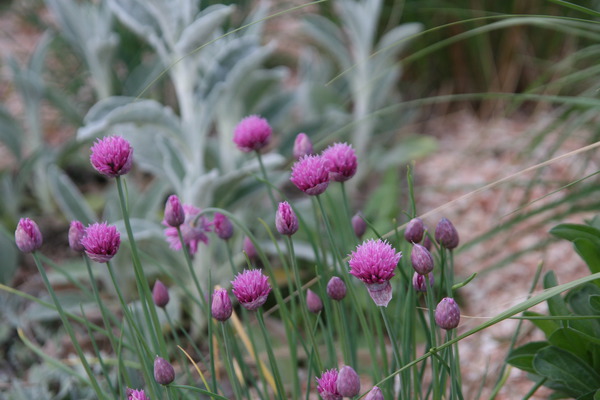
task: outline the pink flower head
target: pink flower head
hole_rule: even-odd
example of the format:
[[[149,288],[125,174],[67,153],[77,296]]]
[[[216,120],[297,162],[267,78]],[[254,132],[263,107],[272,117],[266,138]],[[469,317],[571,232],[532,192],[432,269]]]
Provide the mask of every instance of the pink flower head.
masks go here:
[[[290,180],[302,191],[309,195],[318,195],[323,193],[327,188],[329,184],[329,171],[323,158],[319,156],[311,155],[307,155],[302,158],[292,166],[292,171]]]
[[[15,242],[20,251],[25,253],[29,253],[39,249],[42,244],[42,236],[38,226],[34,221],[28,218],[21,218],[18,223],[15,233]]]
[[[211,232],[211,223],[206,217],[202,216],[198,217],[201,211],[201,210],[191,205],[185,204],[183,206],[185,215],[185,219],[183,224],[179,228],[182,234],[184,242],[187,246],[191,254],[195,254],[197,252],[199,242],[208,243],[208,239],[207,232]],[[178,235],[177,228],[169,226],[165,221],[163,221],[163,225],[168,226],[164,231],[166,239],[169,244],[171,249],[178,250],[182,250],[181,242]]]
[[[85,228],[83,224],[79,221],[73,219],[70,224],[68,235],[69,245],[72,250],[76,252],[81,253],[85,250],[81,243],[81,239],[85,236]]]
[[[251,115],[244,118],[239,122],[234,131],[234,136],[233,140],[239,149],[244,152],[256,151],[268,145],[272,133],[272,129],[267,120],[256,115]]]
[[[279,233],[283,235],[291,236],[298,231],[298,219],[294,211],[289,204],[290,203],[284,201],[284,202],[279,203],[278,208],[276,214],[275,222],[276,228]]]
[[[255,310],[262,306],[266,301],[271,289],[271,287],[268,282],[268,277],[262,274],[262,270],[258,269],[254,269],[252,270],[245,270],[237,275],[232,283],[232,291],[242,306],[251,311]]]
[[[164,223],[169,226],[178,227],[185,222],[185,213],[178,196],[174,195],[170,195],[165,205],[164,218]]]
[[[342,395],[338,392],[337,385],[338,374],[338,370],[334,368],[326,371],[322,374],[320,378],[316,378],[317,384],[317,389],[320,395],[323,400],[341,400],[343,399]]]
[[[394,275],[394,271],[402,255],[401,252],[396,253],[395,249],[388,243],[380,239],[376,240],[370,239],[357,246],[356,251],[351,253],[349,262],[350,268],[350,273],[365,283],[371,297],[378,306],[387,306],[392,297],[391,288],[389,281]]]
[[[119,136],[109,136],[97,140],[95,144],[91,147],[91,152],[90,161],[94,168],[101,174],[111,177],[115,177],[126,174],[131,170],[133,159],[133,149],[130,143],[125,139]]]
[[[126,392],[127,400],[150,400],[150,398],[145,394],[144,390],[138,390],[127,388]]]
[[[293,150],[293,154],[294,158],[298,160],[304,156],[307,155],[313,154],[313,147],[312,143],[309,138],[305,133],[299,133],[296,138],[294,144]]]
[[[80,241],[84,248],[85,252],[89,258],[96,262],[103,263],[107,262],[112,259],[119,249],[120,243],[120,234],[117,229],[116,226],[105,223],[95,223],[86,227],[85,235]]]
[[[322,156],[326,161],[327,168],[328,168],[331,180],[339,182],[347,181],[355,175],[357,168],[357,158],[354,149],[346,143],[335,143],[323,151]]]
[[[211,309],[211,313],[214,318],[219,321],[223,322],[227,320],[231,317],[233,309],[232,308],[232,303],[229,297],[228,293],[226,289],[215,289],[212,300]]]
[[[214,230],[217,235],[221,239],[226,240],[230,239],[233,235],[233,225],[227,216],[223,214],[219,213],[214,214],[213,222]]]

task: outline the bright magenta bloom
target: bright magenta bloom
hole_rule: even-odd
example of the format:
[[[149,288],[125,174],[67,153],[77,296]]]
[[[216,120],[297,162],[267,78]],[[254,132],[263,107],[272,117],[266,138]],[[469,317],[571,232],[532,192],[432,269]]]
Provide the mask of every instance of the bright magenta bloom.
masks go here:
[[[232,313],[232,303],[229,297],[228,293],[226,289],[215,289],[212,300],[211,309],[211,313],[213,317],[219,321],[223,322],[227,320],[231,317]]]
[[[388,243],[380,239],[376,240],[370,239],[357,246],[356,251],[352,252],[349,263],[350,267],[350,273],[365,283],[371,297],[378,306],[387,306],[392,297],[391,288],[389,281],[394,275],[394,271],[402,255],[401,252],[396,253],[395,249]]]
[[[85,228],[81,222],[76,220],[72,220],[70,224],[68,235],[69,245],[72,250],[76,252],[81,253],[85,250],[81,243],[81,239],[85,236]]]
[[[347,181],[355,175],[357,168],[357,158],[354,149],[346,143],[335,143],[323,151],[322,156],[326,161],[327,168],[328,168],[331,180],[339,182]]]
[[[181,203],[177,195],[170,195],[165,205],[164,217],[164,221],[166,225],[174,227],[178,227],[184,223],[185,219],[185,212]]]
[[[91,154],[90,159],[91,163],[96,170],[102,174],[111,177],[115,177],[126,174],[131,170],[133,159],[133,148],[127,140],[119,136],[109,136],[98,140],[91,148]]]
[[[290,180],[302,191],[309,195],[318,195],[324,192],[327,188],[329,184],[329,171],[325,161],[321,156],[307,155],[295,163],[292,167],[292,171]]]
[[[338,374],[338,370],[334,368],[326,371],[322,374],[320,378],[316,378],[317,384],[317,388],[320,395],[323,400],[341,400],[343,399],[342,395],[338,392],[337,385]]]
[[[233,225],[227,216],[223,214],[219,213],[214,214],[213,222],[214,230],[217,235],[221,239],[226,240],[230,239],[233,235]]]
[[[232,284],[232,291],[242,306],[251,311],[255,310],[262,306],[266,301],[271,290],[271,286],[268,282],[268,277],[262,274],[262,270],[258,269],[254,269],[252,270],[245,270],[236,276]]]
[[[197,252],[199,242],[208,243],[208,239],[207,232],[211,232],[211,222],[204,216],[197,217],[201,210],[191,205],[185,204],[183,206],[185,214],[185,221],[179,228],[182,234],[184,242],[187,246],[191,254],[195,254]],[[167,241],[172,249],[177,250],[182,250],[181,242],[178,235],[177,228],[169,226],[164,231]],[[168,226],[168,224],[163,220],[163,225]]]
[[[21,218],[18,223],[15,233],[15,242],[20,251],[25,253],[29,253],[39,249],[41,247],[43,239],[38,226],[34,221],[28,218]]]
[[[150,398],[145,394],[144,390],[136,390],[128,388],[127,388],[126,392],[127,400],[150,400]]]
[[[267,120],[256,115],[251,115],[241,120],[235,128],[233,141],[242,152],[249,152],[259,150],[268,145],[272,134],[272,129]]]
[[[357,373],[352,367],[348,366],[343,366],[339,372],[336,385],[339,393],[344,397],[352,398],[360,393],[360,379]]]
[[[114,257],[118,250],[120,245],[120,234],[117,229],[116,226],[105,223],[95,223],[86,227],[85,235],[80,241],[84,248],[85,252],[89,258],[96,262],[103,263],[107,262]]]
[[[294,158],[298,160],[304,156],[308,155],[313,154],[313,147],[312,143],[309,138],[305,133],[299,133],[296,138],[294,144],[293,150],[293,154]]]
[[[298,219],[295,213],[289,204],[289,203],[284,201],[284,202],[279,203],[278,208],[276,214],[275,222],[276,228],[279,233],[283,235],[291,236],[298,231]]]

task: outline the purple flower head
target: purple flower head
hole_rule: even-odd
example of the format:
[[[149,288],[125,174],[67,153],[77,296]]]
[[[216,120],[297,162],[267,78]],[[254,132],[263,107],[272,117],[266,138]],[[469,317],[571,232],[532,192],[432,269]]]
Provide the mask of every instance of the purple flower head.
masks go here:
[[[80,253],[84,252],[85,249],[81,243],[81,239],[85,236],[85,227],[80,221],[74,220],[70,222],[70,227],[68,233],[69,247],[74,251]]]
[[[293,150],[293,154],[294,158],[298,160],[304,156],[307,155],[313,154],[313,147],[312,143],[309,138],[305,133],[299,133],[296,138],[294,144]]]
[[[80,242],[83,245],[85,252],[89,258],[96,262],[103,263],[107,262],[112,259],[119,249],[120,243],[120,234],[117,229],[116,226],[105,223],[95,223],[86,227],[85,235]]]
[[[427,290],[426,280],[425,276],[415,272],[412,281],[414,289],[419,292],[426,292]],[[431,273],[428,274],[429,277],[430,287],[433,287],[434,283],[434,275]]]
[[[168,361],[161,357],[156,356],[154,363],[154,377],[156,382],[162,385],[167,385],[173,382],[175,378],[175,372],[173,367]]]
[[[331,180],[339,182],[345,182],[355,175],[357,168],[357,158],[354,149],[346,143],[335,143],[323,151],[322,156],[326,161],[327,168],[328,168]]]
[[[334,300],[339,301],[343,299],[346,295],[347,288],[343,280],[337,276],[333,276],[330,280],[327,285],[327,289],[326,289],[328,296]]]
[[[255,259],[258,257],[258,253],[252,241],[249,237],[245,237],[243,241],[243,253],[244,251],[250,260]]]
[[[337,380],[337,388],[340,395],[351,398],[358,395],[360,392],[360,379],[357,373],[352,367],[348,366],[343,366],[339,372]]]
[[[443,329],[448,330],[453,329],[457,327],[460,321],[460,310],[456,302],[451,298],[447,297],[443,298],[437,306],[435,312],[435,320],[437,325]]]
[[[262,306],[266,301],[271,289],[271,287],[268,282],[268,277],[262,274],[262,270],[258,269],[254,269],[252,270],[245,270],[237,275],[232,283],[232,291],[242,306],[251,311],[255,310]]]
[[[109,177],[115,177],[126,174],[131,170],[133,159],[133,149],[130,143],[125,139],[119,136],[109,136],[97,140],[91,148],[91,152],[90,161],[94,168],[100,173]]]
[[[384,400],[384,397],[382,392],[380,388],[376,386],[375,385],[367,395],[366,394],[365,400]]]
[[[297,232],[298,228],[298,219],[294,211],[289,204],[290,203],[284,201],[284,202],[279,203],[278,208],[276,214],[275,222],[277,230],[280,234],[290,236]]]
[[[302,158],[292,166],[292,171],[290,180],[301,190],[308,195],[318,195],[323,193],[327,188],[329,184],[329,171],[323,158],[319,156],[311,155],[307,155]]]
[[[18,223],[15,233],[15,242],[20,251],[25,253],[29,253],[39,249],[42,244],[42,236],[38,226],[34,221],[28,218],[21,218]]]
[[[214,230],[218,237],[223,240],[229,240],[233,235],[233,225],[227,216],[223,214],[219,213],[214,214],[213,222]]]
[[[459,243],[459,236],[457,231],[451,222],[447,218],[442,218],[436,227],[435,232],[435,238],[438,243],[441,246],[451,250],[457,247]]]
[[[251,115],[244,118],[239,122],[234,131],[234,136],[233,140],[239,149],[244,152],[257,151],[268,145],[272,134],[272,129],[267,120],[256,115]]]
[[[338,370],[334,368],[326,371],[322,374],[320,378],[316,378],[317,384],[317,389],[320,395],[323,400],[342,400],[342,395],[338,392],[337,385],[338,374]]]
[[[126,392],[127,400],[150,400],[150,398],[145,394],[144,390],[139,390],[128,388],[127,387]]]
[[[211,232],[211,222],[204,216],[197,217],[201,211],[201,210],[191,205],[185,204],[183,206],[185,217],[184,223],[180,227],[184,242],[188,247],[191,254],[195,254],[198,249],[198,244],[201,242],[208,244],[208,239],[207,232]],[[169,244],[171,249],[178,250],[182,250],[181,242],[178,235],[177,228],[169,226],[164,220],[163,225],[168,226],[164,231],[166,239]]]
[[[432,256],[430,252],[423,246],[416,243],[412,246],[411,257],[411,262],[413,267],[415,271],[422,275],[426,275],[432,271],[434,267],[434,261]]]
[[[370,239],[357,246],[355,251],[351,253],[349,262],[350,268],[350,273],[365,283],[371,297],[378,306],[387,306],[392,297],[391,288],[389,281],[394,275],[394,271],[402,255],[401,252],[396,253],[395,249],[388,243],[380,239],[376,240]]]
[[[425,231],[425,227],[423,221],[419,218],[414,218],[409,221],[405,230],[404,235],[405,239],[410,243],[420,243],[423,237]]]
[[[231,317],[232,313],[232,303],[229,297],[228,293],[226,289],[216,289],[213,294],[212,302],[211,307],[211,313],[214,318],[219,321],[223,322],[227,320]]]
[[[179,199],[176,195],[170,195],[165,205],[164,218],[164,223],[169,226],[174,227],[179,227],[184,223],[185,219],[185,214],[184,209]]]
[[[361,238],[364,234],[365,233],[367,228],[367,224],[363,217],[361,213],[357,213],[352,217],[351,222],[355,235],[359,238]]]
[[[316,314],[323,310],[323,305],[322,301],[318,295],[311,290],[309,289],[307,290],[306,299],[307,307],[309,311]]]
[[[169,293],[167,288],[160,280],[156,280],[152,292],[153,301],[155,305],[162,308],[166,307],[170,299]]]

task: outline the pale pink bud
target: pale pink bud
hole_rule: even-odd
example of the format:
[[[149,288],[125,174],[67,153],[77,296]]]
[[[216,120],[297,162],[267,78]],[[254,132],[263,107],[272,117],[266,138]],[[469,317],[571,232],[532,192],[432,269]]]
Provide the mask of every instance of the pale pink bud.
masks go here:
[[[316,314],[323,310],[323,305],[322,301],[318,295],[311,290],[309,289],[307,290],[306,299],[307,307],[309,311]]]
[[[220,239],[226,240],[230,239],[233,235],[233,225],[228,217],[223,214],[219,213],[215,213],[213,220],[214,231]]]
[[[459,243],[459,236],[457,231],[451,222],[447,218],[442,218],[436,227],[435,232],[435,238],[438,243],[441,246],[451,250],[457,247]]]
[[[404,233],[405,239],[410,243],[420,243],[423,237],[425,231],[425,227],[422,220],[419,218],[412,218],[409,222]]]
[[[279,203],[278,208],[276,213],[275,224],[277,230],[280,234],[290,236],[297,232],[298,228],[298,219],[294,211],[286,201]]]
[[[343,299],[346,295],[347,288],[343,280],[337,276],[333,276],[330,280],[327,285],[327,292],[328,296],[334,300],[339,301]]]
[[[299,159],[306,155],[313,154],[313,147],[312,143],[309,138],[305,133],[299,133],[296,138],[294,144],[293,151],[293,155],[295,159]]]
[[[167,385],[173,382],[175,378],[175,372],[173,367],[168,361],[161,357],[156,356],[154,363],[154,377],[156,382],[162,385]]]
[[[413,279],[412,281],[414,289],[419,292],[425,292],[427,291],[426,280],[425,276],[422,275],[416,272],[414,272]],[[431,273],[428,274],[429,277],[430,287],[433,287],[434,283],[434,275]]]
[[[351,398],[358,395],[360,392],[360,379],[357,373],[351,366],[345,366],[341,368],[338,374],[337,383],[336,383],[339,394],[345,397]]]
[[[42,244],[42,236],[38,226],[34,221],[28,218],[21,218],[18,223],[15,233],[15,242],[20,251],[25,253],[29,253],[39,249]]]
[[[167,288],[160,280],[156,280],[152,292],[153,301],[155,305],[162,308],[166,307],[170,299],[169,293]]]
[[[434,267],[434,261],[432,256],[430,252],[423,246],[419,244],[415,243],[412,248],[411,255],[411,262],[413,267],[416,272],[422,275],[426,275],[432,271]]]
[[[228,293],[226,289],[216,289],[213,294],[211,309],[211,313],[214,318],[219,321],[223,322],[227,320],[231,317],[233,309],[232,308],[232,303],[229,297]]]
[[[366,394],[365,400],[384,400],[384,397],[382,392],[380,388],[376,386],[375,385],[367,395]]]
[[[363,218],[361,213],[357,213],[352,217],[351,221],[354,232],[357,237],[360,238],[363,236],[366,231],[367,227],[367,223],[366,222]]]
[[[258,253],[252,241],[249,237],[245,237],[243,241],[243,251],[245,252],[249,259],[254,259],[258,257]]]
[[[71,221],[69,230],[68,235],[69,245],[72,250],[76,252],[81,253],[85,250],[81,243],[81,239],[85,236],[85,228],[80,221],[75,220]]]
[[[460,310],[456,302],[451,298],[447,297],[443,298],[437,306],[435,312],[435,320],[437,325],[443,329],[448,330],[454,329],[459,325],[460,319]]]
[[[164,221],[166,225],[173,227],[179,227],[184,223],[185,219],[185,214],[184,209],[179,199],[176,195],[170,195],[165,205],[164,217]]]

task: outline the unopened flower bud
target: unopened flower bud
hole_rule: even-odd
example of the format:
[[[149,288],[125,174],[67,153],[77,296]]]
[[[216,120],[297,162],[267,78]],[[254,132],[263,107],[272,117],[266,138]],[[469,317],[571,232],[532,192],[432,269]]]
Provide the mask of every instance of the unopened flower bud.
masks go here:
[[[75,220],[71,221],[69,230],[68,235],[69,245],[72,250],[79,253],[83,253],[85,249],[81,243],[81,239],[85,236],[85,226],[79,221]]]
[[[441,246],[451,250],[457,247],[459,243],[459,236],[457,231],[451,222],[447,218],[442,218],[436,227],[435,232],[435,239]]]
[[[322,301],[318,295],[311,290],[309,289],[307,290],[306,299],[307,307],[309,311],[316,314],[320,312],[323,308],[323,304]]]
[[[15,242],[20,251],[25,253],[29,253],[39,249],[42,244],[42,236],[38,226],[34,221],[28,218],[21,218],[18,223],[15,233]]]
[[[382,392],[380,388],[376,386],[375,385],[367,395],[366,394],[365,400],[384,400],[384,397]]]
[[[367,227],[367,225],[364,219],[363,218],[361,213],[357,213],[352,217],[351,221],[354,232],[357,237],[360,238],[363,236],[366,231]]]
[[[156,356],[154,363],[154,377],[156,382],[162,385],[167,385],[173,382],[175,378],[175,372],[173,367],[168,361],[161,357]]]
[[[341,368],[338,374],[337,383],[337,390],[341,396],[351,398],[358,395],[360,392],[360,379],[357,373],[351,366],[345,366]]]
[[[339,301],[343,299],[346,295],[347,288],[343,280],[337,276],[333,276],[330,280],[327,285],[327,294],[331,299]]]
[[[307,155],[313,154],[313,147],[312,143],[309,138],[305,133],[299,133],[296,138],[294,144],[293,150],[293,154],[294,158],[298,160],[304,156]]]
[[[243,251],[245,252],[249,259],[255,259],[258,255],[258,254],[254,245],[252,241],[249,237],[245,237],[243,243]]]
[[[426,278],[425,276],[415,272],[413,276],[413,280],[412,281],[414,289],[419,292],[425,292],[427,291]],[[434,275],[431,273],[428,274],[429,277],[430,287],[433,287],[434,283]]]
[[[184,223],[185,219],[185,213],[182,205],[179,199],[176,195],[170,195],[165,205],[164,218],[164,222],[168,225],[172,227],[179,227]]]
[[[447,297],[443,298],[437,306],[435,312],[435,320],[437,325],[443,329],[448,330],[453,329],[457,327],[460,321],[460,310],[456,302],[451,298]]]
[[[219,321],[223,322],[227,320],[231,317],[233,309],[232,308],[232,303],[226,289],[217,289],[214,291],[211,308],[211,313],[214,318]]]
[[[291,236],[298,231],[298,219],[294,211],[289,204],[290,203],[284,201],[284,202],[279,203],[277,211],[275,220],[276,228],[279,233],[283,235]]]
[[[223,214],[219,213],[215,213],[213,221],[214,230],[218,237],[223,240],[229,240],[233,235],[233,225],[228,217]]]
[[[168,289],[160,280],[156,280],[152,292],[152,296],[154,304],[159,307],[164,308],[166,307],[170,299]]]
[[[411,253],[411,262],[413,267],[416,272],[422,275],[426,275],[432,271],[434,267],[434,261],[432,256],[430,252],[423,246],[416,243],[413,246]]]
[[[431,239],[430,239],[429,235],[425,235],[423,241],[422,245],[429,251],[431,251],[432,245]]]
[[[425,229],[423,222],[420,218],[412,218],[409,222],[404,233],[405,239],[410,243],[420,243],[423,238],[424,233]]]

